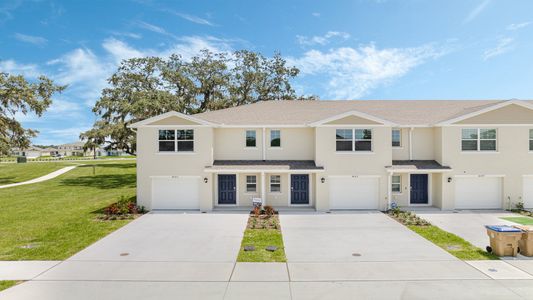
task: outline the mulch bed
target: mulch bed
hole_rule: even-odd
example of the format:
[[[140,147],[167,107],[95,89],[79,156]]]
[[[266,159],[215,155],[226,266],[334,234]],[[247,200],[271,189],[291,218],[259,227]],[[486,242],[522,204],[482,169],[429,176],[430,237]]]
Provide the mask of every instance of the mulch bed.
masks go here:
[[[278,230],[280,229],[280,225],[279,218],[277,214],[272,215],[260,214],[261,215],[250,214],[247,225],[247,229],[274,229]]]

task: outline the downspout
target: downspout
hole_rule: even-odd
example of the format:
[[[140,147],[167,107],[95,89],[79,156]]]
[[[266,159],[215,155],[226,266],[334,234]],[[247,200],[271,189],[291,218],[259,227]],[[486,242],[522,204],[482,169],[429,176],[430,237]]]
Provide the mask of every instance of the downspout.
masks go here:
[[[391,205],[392,199],[391,200],[392,194],[392,186],[391,188],[392,180],[392,172],[389,172],[388,175],[388,181],[387,198],[388,202],[387,207],[389,209],[391,209]]]
[[[409,160],[413,161],[413,148],[412,133],[414,129],[414,127],[410,127],[409,130]]]
[[[262,130],[262,160],[265,161],[266,159],[266,127],[263,127]]]

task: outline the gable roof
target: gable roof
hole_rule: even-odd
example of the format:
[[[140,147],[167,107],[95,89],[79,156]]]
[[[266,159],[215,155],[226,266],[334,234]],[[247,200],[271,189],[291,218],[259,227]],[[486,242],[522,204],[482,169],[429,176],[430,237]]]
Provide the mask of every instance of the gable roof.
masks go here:
[[[188,115],[174,111],[169,111],[171,112],[164,113],[160,115],[149,118],[132,124],[128,125],[129,128],[135,128],[142,127],[161,120],[171,117],[176,117],[184,119],[193,122],[197,123],[200,125],[214,126],[216,125],[206,120],[195,117],[198,115]]]
[[[326,119],[356,111],[356,112],[391,122],[399,126],[430,126],[451,119],[474,113],[501,103],[505,103],[517,100],[320,100],[316,101],[312,100],[293,101],[287,100],[278,100],[274,101],[263,101],[252,104],[239,106],[221,110],[206,112],[194,115],[194,117],[223,126],[308,126]],[[529,105],[533,105],[533,101],[519,101]]]
[[[528,109],[533,110],[533,103],[528,102],[514,99],[510,100],[504,101],[478,109],[468,113],[453,117],[447,120],[446,120],[434,125],[438,126],[447,125],[462,121],[473,117],[499,109],[506,107],[510,105],[517,105]]]

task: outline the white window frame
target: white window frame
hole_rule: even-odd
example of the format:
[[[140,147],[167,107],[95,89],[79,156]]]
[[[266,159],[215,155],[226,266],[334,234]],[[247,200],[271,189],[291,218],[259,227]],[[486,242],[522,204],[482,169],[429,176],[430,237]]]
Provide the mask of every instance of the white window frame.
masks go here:
[[[461,141],[460,145],[461,149],[462,152],[471,153],[475,153],[484,152],[493,153],[498,152],[498,132],[497,128],[461,128],[461,132],[460,137]],[[463,140],[470,141],[477,141],[477,149],[475,150],[463,150],[463,148],[462,144]],[[493,150],[482,150],[481,147],[481,141],[494,141],[495,143],[495,149]],[[477,139],[471,139],[473,138],[465,139],[463,137],[463,130],[476,130],[477,132]],[[494,130],[495,132],[495,138],[493,139],[481,138],[481,130]]]
[[[402,139],[402,130],[400,129],[392,129],[391,134],[391,146],[394,148],[401,148],[403,146]],[[393,137],[393,133],[396,131],[400,132],[399,133],[399,144],[398,146],[392,145],[393,141],[392,139]]]
[[[269,176],[269,189],[270,193],[281,193],[281,175],[274,174]],[[272,188],[273,185],[275,185],[279,186],[279,191],[273,191]],[[279,178],[279,181],[277,182],[273,181],[274,178],[277,178],[275,177]]]
[[[194,153],[195,151],[195,130],[191,128],[179,129],[175,129],[161,128],[157,130],[157,152],[161,154],[183,154]],[[160,140],[159,137],[159,131],[162,131],[160,130],[165,130],[174,131],[174,140]],[[193,137],[192,139],[182,140],[178,140],[177,130],[178,131],[179,130],[186,131],[191,129]],[[173,141],[174,143],[174,151],[160,151],[159,146],[159,142],[170,142]],[[178,144],[179,146],[179,142],[186,142],[188,141],[193,143],[193,150],[191,151],[179,151]]]
[[[249,129],[251,130],[245,130],[245,148],[252,149],[258,148],[257,147],[257,131],[255,130]],[[247,145],[248,135],[249,132],[253,132],[254,134],[255,142],[255,146],[249,146]]]
[[[282,146],[282,139],[281,130],[279,129],[270,129],[270,133],[269,148],[271,148],[280,149]],[[279,146],[272,146],[272,133],[277,131],[278,133],[279,131],[279,138],[280,142]]]
[[[401,194],[402,192],[402,184],[401,175],[392,175],[391,178],[391,192],[394,194]],[[399,182],[396,182],[395,184],[394,179],[395,177],[399,178]],[[398,191],[395,191],[393,187],[395,186],[398,186]]]
[[[336,128],[335,131],[335,149],[337,153],[369,153],[373,152],[373,130],[370,128]],[[352,142],[352,146],[351,151],[341,151],[337,150],[336,145],[337,140],[338,141],[350,141]],[[352,139],[350,140],[340,140],[336,138],[337,134],[336,131],[339,130],[351,130],[352,132]],[[357,150],[355,149],[355,145],[357,141],[370,141],[370,150]],[[355,133],[358,130],[366,130],[370,131],[371,135],[371,139],[357,139]]]
[[[246,175],[246,193],[257,193],[257,176],[255,175]],[[253,186],[253,190],[249,190],[250,185],[251,186]],[[250,181],[249,179],[253,179],[252,178],[254,179]]]

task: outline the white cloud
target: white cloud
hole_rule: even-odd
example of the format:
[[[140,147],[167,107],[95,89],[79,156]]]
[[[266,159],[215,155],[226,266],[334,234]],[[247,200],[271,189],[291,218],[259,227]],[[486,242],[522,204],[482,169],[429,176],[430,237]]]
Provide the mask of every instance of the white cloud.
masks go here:
[[[164,29],[163,28],[146,22],[140,21],[136,23],[138,24],[137,25],[142,28],[153,32],[161,34],[168,35],[168,32]]]
[[[506,29],[512,31],[517,30],[528,26],[532,23],[530,22],[523,22],[521,23],[514,23],[507,26]]]
[[[202,25],[214,26],[214,24],[208,20],[197,16],[191,15],[173,11],[170,12],[181,18],[194,23]]]
[[[45,45],[48,41],[46,38],[38,36],[27,35],[19,33],[15,33],[14,38],[22,42],[29,43],[36,45],[41,46]]]
[[[9,73],[13,75],[22,75],[31,78],[37,78],[40,74],[39,70],[37,66],[33,64],[20,64],[13,60],[0,60],[0,72]]]
[[[111,31],[110,33],[115,36],[120,36],[135,39],[141,39],[142,37],[142,35],[136,33],[128,32]]]
[[[484,0],[481,2],[472,10],[470,12],[464,20],[463,23],[467,23],[472,21],[479,16],[479,15],[487,6],[491,1],[492,0]]]
[[[113,38],[109,38],[103,41],[102,47],[108,52],[115,58],[115,63],[119,64],[122,60],[137,57],[141,57],[145,56],[145,54],[131,47],[125,43],[119,40]]]
[[[331,39],[335,38],[339,38],[343,40],[347,40],[350,36],[351,35],[345,32],[333,31],[328,31],[327,33],[321,36],[314,36],[310,37],[298,35],[296,36],[297,40],[298,43],[302,45],[314,45],[318,44],[321,45],[325,45],[329,43]]]
[[[513,49],[514,47],[513,43],[515,39],[507,37],[505,37],[499,39],[497,44],[496,47],[489,49],[485,50],[482,57],[485,61],[497,56],[501,55]]]
[[[392,48],[378,49],[373,44],[356,48],[347,47],[332,49],[326,52],[311,50],[304,53],[302,57],[288,59],[288,63],[300,68],[302,76],[320,75],[329,78],[325,84],[327,96],[336,99],[350,99],[359,98],[367,94],[372,90],[393,80],[402,77],[414,68],[430,59],[434,59],[446,54],[448,50],[438,50],[432,45],[427,45],[411,48]]]
[[[311,15],[314,17],[319,17],[322,15],[318,12],[313,12]]]

